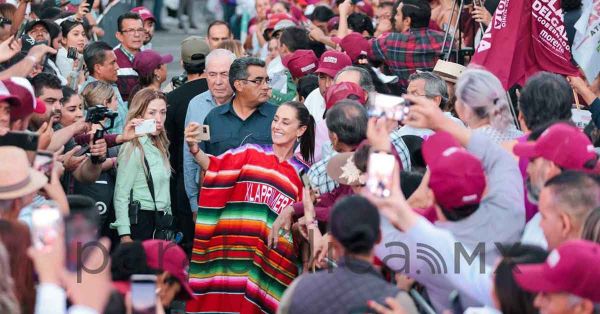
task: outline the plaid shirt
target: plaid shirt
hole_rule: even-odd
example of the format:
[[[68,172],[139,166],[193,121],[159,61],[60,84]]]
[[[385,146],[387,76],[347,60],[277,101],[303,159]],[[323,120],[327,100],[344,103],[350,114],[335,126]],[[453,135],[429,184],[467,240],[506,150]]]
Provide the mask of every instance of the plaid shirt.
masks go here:
[[[399,79],[398,83],[405,88],[408,84],[408,77],[417,70],[431,71],[440,56],[444,37],[444,33],[426,28],[416,28],[407,32],[399,33],[397,32],[385,34],[377,38],[372,40],[372,50],[375,57],[384,61],[390,69]]]
[[[312,188],[318,191],[322,194],[332,192],[335,188],[339,186],[337,182],[332,179],[327,173],[326,168],[330,159],[338,153],[334,151],[334,152],[325,157],[320,161],[312,165],[308,172],[308,177]],[[401,137],[393,131],[390,135],[390,141],[399,158],[402,165],[401,170],[409,171],[411,169],[410,154],[408,148]]]

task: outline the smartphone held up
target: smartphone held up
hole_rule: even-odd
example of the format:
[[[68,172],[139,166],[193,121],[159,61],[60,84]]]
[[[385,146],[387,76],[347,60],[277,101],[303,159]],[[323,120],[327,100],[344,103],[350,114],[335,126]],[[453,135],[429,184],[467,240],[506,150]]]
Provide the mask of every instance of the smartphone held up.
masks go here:
[[[370,154],[367,169],[368,178],[367,179],[366,186],[370,193],[378,197],[385,198],[390,196],[393,179],[393,171],[395,164],[395,158],[392,154],[385,152],[374,152]]]
[[[148,120],[143,120],[141,123],[136,126],[135,127],[135,134],[138,135],[142,135],[156,132],[157,128],[155,119],[146,119]]]
[[[407,116],[409,112],[409,108],[411,104],[405,98],[397,96],[375,93],[371,93],[369,96],[369,103],[367,106],[367,110],[369,117],[385,117],[392,120],[401,121]]]

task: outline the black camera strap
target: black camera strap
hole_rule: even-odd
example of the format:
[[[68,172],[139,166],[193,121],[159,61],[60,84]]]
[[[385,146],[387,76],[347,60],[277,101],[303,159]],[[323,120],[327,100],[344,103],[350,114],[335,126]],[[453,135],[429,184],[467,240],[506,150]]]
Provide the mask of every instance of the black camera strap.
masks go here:
[[[144,171],[146,179],[150,194],[152,198],[154,206],[154,214],[155,212],[154,218],[153,227],[154,231],[156,229],[156,225],[158,213],[155,197],[154,188],[152,176],[149,165],[145,157],[145,153],[142,147],[142,156],[145,167],[145,171]]]

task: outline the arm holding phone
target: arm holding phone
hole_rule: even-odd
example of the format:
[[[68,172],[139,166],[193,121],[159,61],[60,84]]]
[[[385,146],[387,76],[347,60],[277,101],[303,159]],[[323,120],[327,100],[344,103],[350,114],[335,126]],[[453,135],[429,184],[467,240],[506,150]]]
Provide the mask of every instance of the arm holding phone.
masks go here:
[[[199,123],[191,122],[186,128],[184,133],[185,141],[187,142],[190,152],[203,170],[207,170],[210,164],[210,159],[207,154],[202,151],[199,147],[199,138],[203,133],[202,127]]]
[[[43,61],[47,53],[56,54],[56,50],[46,45],[41,44],[33,46],[25,58],[16,64],[1,72],[0,73],[0,80],[3,80],[18,76],[21,77],[27,77],[32,71],[36,65]]]

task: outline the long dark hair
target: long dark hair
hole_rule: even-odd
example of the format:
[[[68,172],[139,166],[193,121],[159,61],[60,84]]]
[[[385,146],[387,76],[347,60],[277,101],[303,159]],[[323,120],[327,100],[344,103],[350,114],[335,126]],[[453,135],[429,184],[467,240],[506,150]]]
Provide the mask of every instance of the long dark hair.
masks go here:
[[[500,305],[500,311],[505,314],[537,314],[538,310],[533,305],[536,294],[524,291],[516,282],[512,272],[518,272],[518,268],[517,264],[526,264],[543,263],[549,254],[543,249],[536,246],[517,243],[514,244],[507,244],[502,251],[503,258],[498,264],[495,273],[494,285],[496,295]]]
[[[297,114],[297,118],[300,122],[300,126],[307,126],[307,128],[303,135],[300,138],[300,150],[303,160],[311,165],[314,161],[315,141],[315,122],[314,118],[310,113],[304,104],[296,101],[289,101],[282,104],[289,106],[295,109]]]

